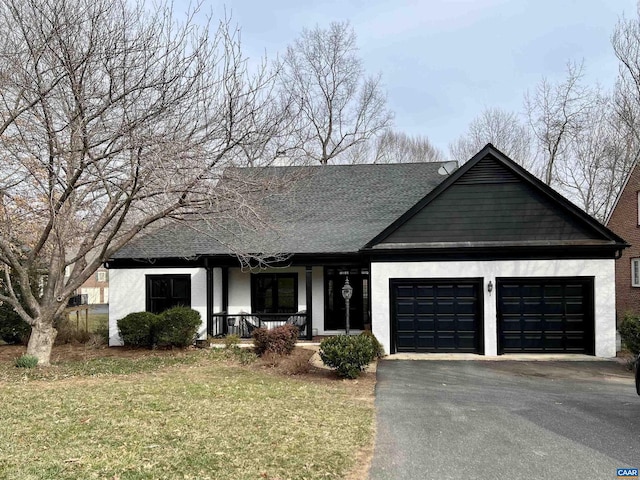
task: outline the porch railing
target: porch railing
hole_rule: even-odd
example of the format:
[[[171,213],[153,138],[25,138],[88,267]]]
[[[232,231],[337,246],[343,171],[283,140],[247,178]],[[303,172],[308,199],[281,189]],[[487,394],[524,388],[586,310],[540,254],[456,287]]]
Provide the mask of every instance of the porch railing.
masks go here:
[[[308,316],[305,311],[294,313],[260,314],[240,313],[236,314],[218,313],[214,314],[208,323],[207,334],[213,337],[220,337],[232,334],[236,334],[242,338],[250,338],[254,330],[258,328],[263,328],[270,329],[287,324],[291,324],[297,326],[299,330],[299,338],[304,339],[308,338],[309,329],[308,322]]]

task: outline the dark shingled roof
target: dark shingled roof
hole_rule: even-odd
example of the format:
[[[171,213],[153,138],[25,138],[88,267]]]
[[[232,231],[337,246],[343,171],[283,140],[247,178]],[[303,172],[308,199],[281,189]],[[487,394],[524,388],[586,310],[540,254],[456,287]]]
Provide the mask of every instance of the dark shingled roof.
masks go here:
[[[301,177],[282,193],[264,198],[261,207],[268,219],[269,231],[245,233],[232,239],[223,229],[214,228],[203,221],[189,229],[184,226],[165,227],[131,242],[116,254],[115,258],[185,258],[203,255],[227,254],[231,252],[224,244],[233,244],[245,252],[262,253],[312,254],[317,253],[355,253],[442,182],[446,178],[437,172],[443,163],[392,164],[340,165],[305,167],[274,167],[241,169],[253,177],[291,175],[292,178]]]

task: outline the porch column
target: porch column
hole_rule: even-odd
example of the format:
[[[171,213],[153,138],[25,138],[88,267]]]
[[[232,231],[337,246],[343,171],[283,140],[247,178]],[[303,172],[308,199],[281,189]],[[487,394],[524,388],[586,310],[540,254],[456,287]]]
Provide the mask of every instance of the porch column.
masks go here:
[[[205,259],[206,279],[206,334],[213,336],[213,303],[214,305],[213,294],[214,283],[213,276],[213,268],[209,264],[209,259]]]
[[[222,267],[222,311],[228,315],[229,297],[229,267]],[[223,323],[223,333],[226,335],[228,332],[228,326],[226,320]]]
[[[312,340],[312,328],[313,324],[312,319],[313,319],[312,300],[312,266],[306,266],[306,302],[307,324],[307,340]]]

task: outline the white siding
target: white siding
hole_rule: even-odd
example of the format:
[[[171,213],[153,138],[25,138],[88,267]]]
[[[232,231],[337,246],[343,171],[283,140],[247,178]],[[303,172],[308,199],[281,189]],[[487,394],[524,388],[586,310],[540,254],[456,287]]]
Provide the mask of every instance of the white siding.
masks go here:
[[[371,286],[372,330],[388,353],[391,345],[389,280],[396,278],[484,278],[484,338],[485,354],[489,356],[497,356],[497,323],[496,290],[489,294],[486,287],[489,281],[496,285],[496,277],[569,277],[580,276],[595,277],[595,354],[599,357],[614,357],[616,353],[615,292],[614,259],[606,260],[549,260],[493,261],[413,262],[380,262],[371,264]]]
[[[145,268],[141,269],[116,269],[110,270],[109,280],[110,284],[109,321],[109,346],[123,345],[117,327],[117,321],[130,313],[144,311],[146,306],[146,284],[145,279],[146,275],[185,274],[191,274],[191,308],[199,312],[203,322],[199,330],[200,338],[206,337],[206,272],[204,268]]]

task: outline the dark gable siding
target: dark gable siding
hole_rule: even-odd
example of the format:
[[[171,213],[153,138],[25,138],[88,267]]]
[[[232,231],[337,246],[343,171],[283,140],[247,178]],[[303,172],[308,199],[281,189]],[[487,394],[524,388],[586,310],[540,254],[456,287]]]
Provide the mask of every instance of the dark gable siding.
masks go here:
[[[385,239],[382,243],[402,243],[514,241],[602,239],[600,235],[569,213],[560,208],[557,203],[528,184],[513,172],[488,155]]]

